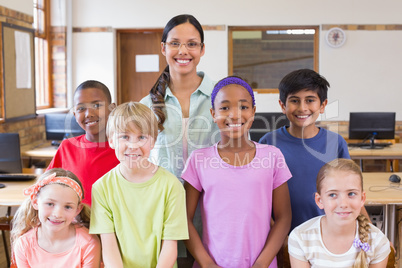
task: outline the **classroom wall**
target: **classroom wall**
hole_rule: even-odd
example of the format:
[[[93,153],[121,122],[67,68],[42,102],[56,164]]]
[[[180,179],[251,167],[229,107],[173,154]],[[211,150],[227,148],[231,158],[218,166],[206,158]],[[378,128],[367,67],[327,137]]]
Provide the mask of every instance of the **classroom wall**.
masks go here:
[[[343,0],[337,1],[305,0],[301,1],[289,0],[278,1],[266,0],[244,1],[240,0],[226,1],[217,1],[207,0],[190,5],[188,1],[180,0],[165,1],[157,0],[151,1],[117,0],[112,2],[104,0],[71,0],[72,28],[105,27],[112,30],[100,32],[72,32],[72,90],[82,81],[88,79],[99,79],[109,86],[115,93],[116,78],[115,71],[115,29],[128,28],[148,28],[163,27],[172,16],[183,13],[189,13],[195,15],[203,25],[224,25],[226,30],[205,31],[206,53],[198,67],[217,81],[228,74],[228,61],[227,26],[258,25],[320,25],[321,27],[331,25],[375,25],[378,29],[368,29],[363,27],[347,30],[347,41],[343,47],[334,49],[327,46],[324,40],[327,29],[320,32],[319,56],[319,70],[331,83],[329,94],[329,107],[322,120],[348,120],[349,111],[397,111],[397,120],[402,120],[401,106],[397,100],[402,98],[402,77],[400,73],[402,62],[402,55],[399,51],[402,46],[402,30],[385,30],[380,27],[386,25],[402,25],[400,13],[402,2],[391,0]],[[258,94],[257,99],[258,111],[278,111],[277,95]],[[0,0],[0,4],[28,14],[32,14],[32,1],[24,0],[14,1]],[[53,8],[66,11],[66,0],[52,0]],[[66,14],[52,18],[59,25],[66,25]]]
[[[277,1],[268,0],[242,1],[215,1],[207,0],[189,5],[188,1],[178,0],[168,1],[139,1],[117,0],[112,4],[105,0],[90,0],[84,1],[72,0],[73,27],[96,27],[131,28],[163,27],[172,16],[182,13],[190,13],[196,16],[203,25],[223,25],[227,26],[256,25],[299,25],[356,24],[365,25],[402,24],[400,13],[402,2],[390,0],[380,1],[371,0],[337,1],[308,0],[300,1],[289,0]],[[325,38],[326,30],[322,30],[320,37],[319,71],[331,82],[329,100],[328,115],[324,115],[323,119],[336,120],[348,120],[349,111],[397,111],[397,120],[402,120],[401,106],[397,100],[402,98],[402,77],[400,73],[402,62],[402,54],[399,50],[402,46],[402,30],[346,30],[347,40],[343,47],[334,49],[326,45]],[[115,66],[113,65],[115,54],[110,48],[114,46],[114,33],[73,33],[74,73],[73,84],[77,84],[82,80],[94,77],[115,85]],[[206,53],[198,67],[214,79],[220,79],[227,74],[228,51],[227,40],[227,31],[206,31]],[[274,103],[259,111],[278,110],[276,102],[277,96],[260,96],[257,96],[257,103]],[[94,62],[93,68],[89,68],[90,62]]]
[[[45,132],[44,119],[43,115],[38,117],[23,120],[13,121],[4,122],[0,123],[0,133],[9,132],[19,133],[21,149],[23,151],[31,148],[45,141]],[[15,9],[7,8],[4,3],[0,0],[0,21],[12,23],[16,25],[25,27],[30,28],[33,20],[32,14],[28,15],[24,10],[23,6],[19,7],[15,6],[14,5]],[[28,4],[32,7],[32,1],[28,1]],[[18,2],[21,3],[22,1]]]
[[[33,1],[31,0],[0,0],[0,6],[7,7],[5,8],[11,9],[33,16]]]

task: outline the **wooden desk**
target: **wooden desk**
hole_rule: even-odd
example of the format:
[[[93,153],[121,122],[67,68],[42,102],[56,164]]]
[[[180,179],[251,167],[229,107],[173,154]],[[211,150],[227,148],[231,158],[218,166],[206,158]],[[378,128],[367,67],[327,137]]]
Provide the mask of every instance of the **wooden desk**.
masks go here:
[[[363,168],[362,161],[362,160],[367,159],[392,160],[393,164],[393,171],[398,171],[398,164],[399,164],[398,160],[402,160],[402,143],[397,143],[387,147],[386,147],[382,149],[364,149],[357,147],[349,147],[349,153],[352,159],[359,159],[360,161],[361,168]]]
[[[364,189],[366,193],[366,199],[365,206],[375,205],[379,205],[383,206],[384,210],[384,219],[385,233],[391,242],[394,244],[397,233],[397,224],[396,205],[402,205],[402,184],[391,183],[388,179],[391,173],[383,172],[378,173],[376,172],[368,172],[363,174],[363,183]],[[402,177],[402,173],[395,173],[401,177]]]
[[[25,157],[35,158],[42,159],[53,159],[54,155],[56,154],[57,148],[58,147],[52,146],[47,145],[43,147],[38,147],[31,150],[29,150],[22,152],[22,156]]]
[[[0,189],[0,206],[5,206],[9,207],[16,206],[20,206],[23,201],[27,197],[23,194],[23,190],[28,187],[35,183],[36,180],[30,180],[28,181],[0,181],[0,183],[4,184],[7,186],[4,188]]]
[[[27,167],[31,167],[35,164],[35,160],[44,161],[46,167],[48,166],[55,155],[57,151],[58,147],[54,146],[52,146],[48,143],[30,150],[24,151],[22,151],[21,155],[23,159],[27,160]]]

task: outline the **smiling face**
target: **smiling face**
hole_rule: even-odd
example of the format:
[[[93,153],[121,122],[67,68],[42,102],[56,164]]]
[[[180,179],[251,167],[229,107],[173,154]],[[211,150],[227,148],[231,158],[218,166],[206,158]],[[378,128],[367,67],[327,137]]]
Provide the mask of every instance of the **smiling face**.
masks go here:
[[[85,130],[86,134],[86,139],[92,142],[106,141],[106,137],[105,130],[107,122],[108,117],[110,113],[109,106],[110,104],[106,96],[102,90],[95,88],[87,88],[85,89],[79,90],[75,93],[74,98],[74,115],[78,124]]]
[[[248,131],[254,119],[256,107],[252,105],[252,98],[249,92],[242,86],[235,84],[231,84],[221,88],[217,94],[214,101],[214,108],[211,109],[211,113],[214,121],[219,127],[223,144],[230,139],[238,139],[243,137],[248,134]]]
[[[122,165],[120,166],[124,170],[129,170],[148,167],[149,163],[148,159],[151,151],[154,146],[154,139],[150,135],[144,134],[137,128],[133,122],[129,122],[127,125],[126,131],[120,131],[113,133],[109,139],[110,147],[114,149],[116,156]]]
[[[161,42],[161,47],[162,53],[165,57],[170,69],[171,74],[175,73],[184,75],[189,73],[196,72],[196,68],[200,60],[201,56],[203,56],[205,51],[205,46],[198,48],[194,50],[188,50],[186,46],[183,43],[194,42],[200,43],[202,42],[200,34],[196,28],[191,24],[191,23],[188,22],[178,25],[171,29],[167,36],[166,42],[168,43],[173,42],[182,43],[183,45],[180,46],[179,50],[172,49],[167,45]]]
[[[324,113],[327,102],[327,100],[321,103],[320,99],[317,93],[311,90],[302,90],[296,93],[288,95],[285,104],[281,101],[279,101],[282,111],[287,117],[291,123],[289,131],[295,130],[298,134],[303,132],[308,134],[316,129],[315,123],[320,114]]]
[[[37,198],[32,201],[32,205],[38,212],[38,217],[42,228],[54,233],[68,230],[69,226],[82,209],[82,205],[79,202],[78,194],[71,188],[67,186],[58,184],[50,184],[42,187],[37,197]]]
[[[360,213],[362,207],[363,207],[366,197],[365,193],[362,189],[361,178],[358,174],[350,172],[336,170],[338,171],[332,171],[328,173],[321,183],[320,193],[316,193],[315,200],[317,205],[320,209],[324,209],[327,221],[336,224],[337,226],[341,226],[349,224],[352,226]]]

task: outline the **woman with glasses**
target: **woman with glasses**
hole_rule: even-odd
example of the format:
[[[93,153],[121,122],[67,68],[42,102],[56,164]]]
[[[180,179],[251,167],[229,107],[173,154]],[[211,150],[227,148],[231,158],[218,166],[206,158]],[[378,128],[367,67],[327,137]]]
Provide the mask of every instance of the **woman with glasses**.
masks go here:
[[[160,133],[150,156],[152,161],[173,173],[182,181],[181,176],[186,160],[193,150],[210,146],[220,140],[219,130],[210,113],[211,101],[210,97],[215,83],[205,74],[196,70],[197,66],[205,52],[204,35],[202,27],[195,16],[184,14],[173,17],[166,25],[163,32],[161,43],[161,50],[166,59],[168,65],[164,70],[150,91],[149,95],[142,99],[141,102],[151,108],[157,116],[158,120]],[[202,230],[199,210],[195,218],[194,223],[198,230]],[[185,248],[183,243],[179,243],[178,257],[186,256]],[[179,258],[179,267],[185,265],[180,265],[185,259]]]
[[[181,180],[181,174],[188,156],[195,149],[210,146],[219,140],[219,131],[210,114],[210,96],[215,83],[205,74],[196,70],[197,66],[205,52],[204,35],[202,27],[195,17],[191,15],[184,14],[173,17],[166,25],[163,32],[161,43],[161,50],[168,64],[150,91],[149,95],[140,101],[151,108],[158,117],[160,133],[151,157],[159,165],[169,170]]]

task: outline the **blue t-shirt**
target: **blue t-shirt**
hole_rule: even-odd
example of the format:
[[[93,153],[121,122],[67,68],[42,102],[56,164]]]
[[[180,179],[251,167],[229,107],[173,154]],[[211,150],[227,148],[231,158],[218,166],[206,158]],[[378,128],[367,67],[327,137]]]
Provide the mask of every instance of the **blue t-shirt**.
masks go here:
[[[316,178],[320,169],[324,164],[337,158],[350,158],[346,141],[338,134],[321,128],[315,137],[308,139],[303,139],[297,138],[289,134],[285,126],[272,132],[267,133],[260,139],[260,143],[273,145],[279,148],[283,154],[286,162],[293,176],[288,182],[288,186],[291,200],[292,214],[291,232],[296,227],[308,220],[320,215],[324,215],[324,210],[319,209],[315,202],[314,198],[316,190]]]

